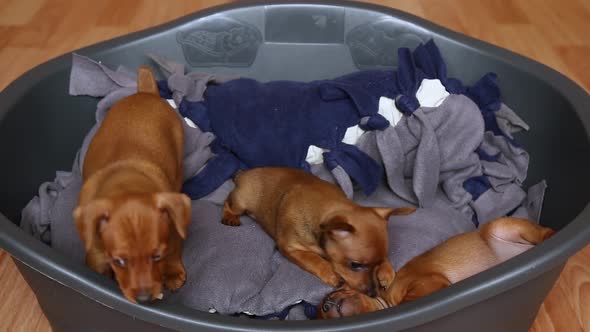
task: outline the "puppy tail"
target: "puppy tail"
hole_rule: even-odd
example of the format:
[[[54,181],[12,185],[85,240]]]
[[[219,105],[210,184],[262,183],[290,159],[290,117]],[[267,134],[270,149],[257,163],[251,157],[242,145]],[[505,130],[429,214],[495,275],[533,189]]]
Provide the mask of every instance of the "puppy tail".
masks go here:
[[[149,93],[154,95],[159,96],[159,90],[152,71],[149,67],[145,66],[141,66],[138,70],[138,74],[137,83],[139,93]]]

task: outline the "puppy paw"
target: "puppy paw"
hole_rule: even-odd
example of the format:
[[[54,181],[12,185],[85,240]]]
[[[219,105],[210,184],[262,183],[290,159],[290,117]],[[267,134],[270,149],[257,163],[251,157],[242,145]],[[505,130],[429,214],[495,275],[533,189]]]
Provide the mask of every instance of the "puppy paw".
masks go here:
[[[101,274],[108,278],[112,278],[111,279],[114,277],[114,273],[112,269],[109,266],[108,268],[102,271]]]
[[[181,287],[182,287],[186,280],[186,273],[183,268],[182,270],[174,274],[166,276],[166,279],[164,284],[166,288],[173,292],[177,290]]]
[[[340,276],[330,270],[320,274],[318,277],[327,284],[333,287],[337,288],[341,288],[346,285],[346,281]]]
[[[549,228],[546,228],[544,231],[544,233],[542,239],[544,241],[548,239],[553,236],[553,235],[557,233],[553,230]]]
[[[342,317],[347,317],[378,310],[379,309],[371,298],[357,291],[350,289],[342,289],[331,293],[320,303],[318,313],[318,319],[328,319]]]
[[[96,259],[96,256],[92,256],[88,255],[86,259],[86,263],[90,268],[98,273],[103,275],[109,278],[113,278],[114,274],[112,269],[109,263],[104,259]]]
[[[237,216],[228,212],[224,211],[222,220],[221,221],[222,224],[230,226],[240,226],[241,224],[240,220],[240,216]]]
[[[137,301],[135,297],[133,292],[127,289],[120,288],[125,298],[129,301],[133,303],[137,304]]]

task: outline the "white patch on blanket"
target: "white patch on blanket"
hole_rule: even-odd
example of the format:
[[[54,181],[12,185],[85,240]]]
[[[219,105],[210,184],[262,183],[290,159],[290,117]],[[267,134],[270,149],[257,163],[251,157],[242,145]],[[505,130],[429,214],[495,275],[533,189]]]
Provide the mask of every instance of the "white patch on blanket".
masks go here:
[[[197,128],[196,124],[190,119],[186,117],[183,117],[183,118],[189,127],[193,128]],[[174,108],[176,111],[177,107],[173,99],[166,99],[166,100],[170,106]]]
[[[184,117],[184,119],[188,126],[193,128],[197,128],[196,124],[194,124],[194,122],[188,118],[186,117]]]
[[[342,141],[342,142],[347,144],[354,145],[356,144],[359,138],[365,131],[362,129],[357,125],[351,127],[349,127],[346,132]]]
[[[166,100],[170,106],[174,108],[175,109],[177,109],[177,107],[173,99],[166,99]]]
[[[310,145],[307,153],[306,160],[310,165],[319,164],[323,163],[324,159],[323,158],[323,153],[328,150],[326,150],[317,146],[313,145]]]
[[[378,113],[388,120],[391,126],[395,127],[400,120],[404,117],[402,112],[398,110],[395,104],[395,100],[382,96],[379,101],[379,109]]]
[[[421,106],[428,107],[438,107],[449,95],[442,83],[437,79],[423,79],[417,91],[416,96]],[[382,96],[379,100],[379,108],[378,113],[388,120],[391,126],[395,127],[403,117],[403,113],[396,108],[395,100]],[[366,132],[357,125],[347,128],[342,142],[351,145],[356,145],[359,138]],[[316,146],[311,145],[308,150],[306,160],[310,165],[323,163],[323,154],[326,150]]]
[[[416,96],[421,106],[426,107],[439,107],[442,103],[449,95],[445,88],[442,84],[439,79],[423,79],[420,86],[417,91]]]
[[[379,107],[378,114],[382,115],[386,120],[388,120],[391,126],[395,126],[401,119],[403,115],[395,106],[395,100],[382,96],[379,100]],[[342,141],[344,143],[352,145],[356,145],[359,139],[365,132],[359,125],[356,125],[348,128]]]

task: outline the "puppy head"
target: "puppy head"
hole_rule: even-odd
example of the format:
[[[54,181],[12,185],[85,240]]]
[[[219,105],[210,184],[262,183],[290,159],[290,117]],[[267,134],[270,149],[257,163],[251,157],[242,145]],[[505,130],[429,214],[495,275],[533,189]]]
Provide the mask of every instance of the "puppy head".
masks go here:
[[[372,296],[376,295],[376,286],[374,276],[378,274],[381,279],[381,283],[389,285],[395,274],[388,259],[388,241],[387,220],[394,210],[389,208],[375,208],[359,207],[349,213],[333,215],[321,224],[322,238],[321,243],[328,259],[332,264],[334,271],[342,277],[350,287],[358,291]]]
[[[107,258],[122,291],[126,298],[133,302],[147,302],[157,297],[162,291],[162,286],[170,240],[180,241],[186,237],[187,228],[190,221],[190,200],[187,196],[177,193],[158,193],[154,194],[127,195],[110,199],[98,199],[84,206],[79,207],[73,212],[77,228],[84,243],[86,251],[102,250]]]

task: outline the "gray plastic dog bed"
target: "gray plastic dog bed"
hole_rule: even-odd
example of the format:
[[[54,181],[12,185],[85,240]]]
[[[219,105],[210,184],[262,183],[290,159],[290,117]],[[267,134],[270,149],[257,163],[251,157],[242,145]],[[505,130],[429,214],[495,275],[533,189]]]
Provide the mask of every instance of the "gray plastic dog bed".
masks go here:
[[[517,137],[530,154],[530,166],[526,186],[546,178],[549,185],[545,198],[541,223],[559,230],[556,236],[530,251],[496,267],[427,297],[399,307],[350,318],[327,321],[267,321],[213,315],[177,305],[160,303],[148,306],[133,305],[122,297],[116,284],[61,255],[19,229],[20,212],[42,182],[52,179],[56,170],[69,169],[76,152],[94,121],[96,98],[68,96],[68,80],[72,56],[65,55],[37,67],[16,80],[0,94],[0,155],[4,157],[0,177],[0,246],[13,256],[20,271],[36,294],[40,304],[55,331],[362,331],[526,331],[530,326],[542,301],[557,278],[568,257],[590,242],[590,178],[585,175],[590,166],[589,114],[590,100],[588,93],[560,74],[529,59],[447,30],[410,15],[384,7],[346,2],[274,2],[247,2],[212,8],[161,26],[75,51],[79,54],[135,69],[148,61],[144,53],[156,50],[160,55],[211,73],[233,74],[265,81],[284,79],[302,81],[331,78],[363,69],[396,68],[398,47],[413,47],[430,39],[436,42],[447,63],[448,75],[470,84],[489,71],[497,72],[504,102],[512,107],[533,128],[525,135]],[[214,44],[221,38],[226,43]]]

